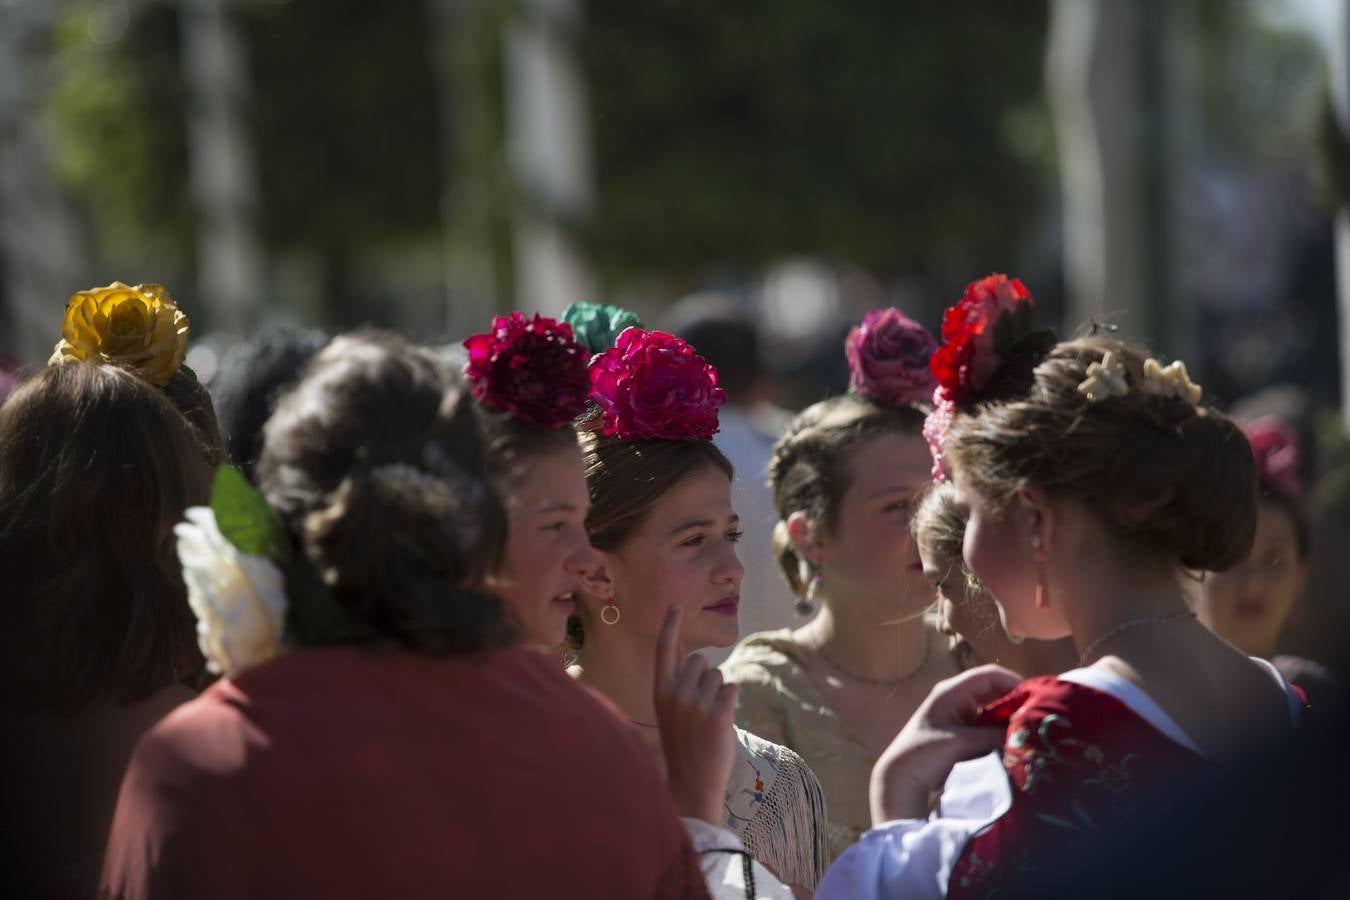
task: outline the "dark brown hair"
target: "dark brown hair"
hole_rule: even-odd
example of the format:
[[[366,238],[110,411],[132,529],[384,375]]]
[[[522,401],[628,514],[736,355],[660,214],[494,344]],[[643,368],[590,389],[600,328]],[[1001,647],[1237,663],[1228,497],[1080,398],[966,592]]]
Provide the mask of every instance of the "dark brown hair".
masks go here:
[[[203,452],[213,468],[227,461],[226,445],[210,394],[192,371],[185,366],[180,366],[162,389],[166,397],[187,420],[193,428]]]
[[[126,371],[96,363],[80,362],[45,368],[26,381],[0,410],[0,570],[6,578],[4,631],[7,703],[27,709],[72,713],[104,702],[123,703],[143,699],[174,682],[191,680],[203,670],[172,531],[187,507],[209,502],[212,468],[192,427],[159,389]]]
[[[1250,551],[1256,526],[1257,472],[1249,444],[1240,430],[1216,410],[1181,399],[1146,393],[1141,387],[1146,353],[1133,345],[1105,337],[1090,337],[1059,343],[1033,368],[1028,364],[1027,388],[1018,399],[980,404],[957,415],[944,441],[947,454],[957,473],[1000,508],[1025,486],[1034,485],[1075,499],[1094,512],[1134,555],[1196,570],[1222,571],[1243,560]],[[1108,350],[1124,365],[1129,393],[1090,403],[1077,390],[1092,363],[1099,363]]]
[[[385,333],[370,331],[336,338],[313,359],[299,383],[281,399],[264,432],[264,445],[257,469],[259,485],[293,537],[298,555],[307,561],[318,582],[307,587],[288,584],[292,602],[288,623],[292,638],[299,644],[340,643],[392,644],[435,654],[470,653],[507,645],[513,637],[499,600],[479,589],[487,572],[499,563],[505,540],[505,512],[497,495],[486,486],[486,458],[473,413],[476,405],[452,368],[432,351]]]
[[[488,477],[501,495],[505,496],[523,477],[531,460],[567,449],[576,450],[578,446],[577,431],[571,424],[556,428],[545,428],[518,421],[508,413],[489,409],[476,403],[474,411],[486,448]]]
[[[590,506],[586,521],[587,532],[593,547],[606,552],[617,550],[645,520],[655,502],[686,478],[710,467],[722,472],[731,481],[735,471],[727,457],[711,441],[637,440],[625,440],[602,436],[596,429],[582,430],[581,439]]]
[[[849,462],[857,448],[883,434],[920,435],[925,414],[916,407],[892,407],[851,395],[842,395],[818,402],[799,413],[775,445],[769,468],[769,483],[780,520],[773,537],[775,555],[792,591],[802,597],[807,587],[801,576],[801,562],[786,531],[786,520],[800,510],[828,535],[835,530],[840,505],[854,478]]]

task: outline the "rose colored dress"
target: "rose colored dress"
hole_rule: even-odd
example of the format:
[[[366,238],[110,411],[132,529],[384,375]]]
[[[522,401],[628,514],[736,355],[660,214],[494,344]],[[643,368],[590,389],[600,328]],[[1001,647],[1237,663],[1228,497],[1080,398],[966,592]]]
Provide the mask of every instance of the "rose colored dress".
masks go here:
[[[480,658],[440,658],[346,647],[298,651],[216,685],[163,720],[138,745],[123,784],[102,877],[102,896],[135,898],[474,897],[702,898],[707,895],[698,861],[647,749],[606,703],[565,675],[552,658],[526,650],[503,651]]]

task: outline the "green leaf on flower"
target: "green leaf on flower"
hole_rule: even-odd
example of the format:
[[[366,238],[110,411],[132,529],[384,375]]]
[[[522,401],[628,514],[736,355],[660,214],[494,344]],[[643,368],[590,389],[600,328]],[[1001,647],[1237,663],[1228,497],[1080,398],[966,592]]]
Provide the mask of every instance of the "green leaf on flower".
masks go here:
[[[569,305],[563,312],[561,319],[572,327],[575,339],[593,353],[602,353],[614,346],[620,334],[629,327],[643,327],[636,313],[615,305],[581,302]]]
[[[289,556],[289,543],[281,526],[269,504],[238,470],[222,464],[214,473],[211,507],[222,535],[242,553],[269,558],[275,561],[285,561]]]

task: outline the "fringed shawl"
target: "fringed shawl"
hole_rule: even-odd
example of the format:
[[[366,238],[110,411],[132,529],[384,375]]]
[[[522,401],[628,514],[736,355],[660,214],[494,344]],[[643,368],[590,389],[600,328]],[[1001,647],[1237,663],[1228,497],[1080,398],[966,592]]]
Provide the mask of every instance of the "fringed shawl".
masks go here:
[[[814,891],[830,861],[825,800],[820,784],[804,760],[791,749],[763,740],[737,727],[737,757],[727,789],[725,802],[726,824],[742,841],[755,858],[775,873],[783,883],[800,885]]]

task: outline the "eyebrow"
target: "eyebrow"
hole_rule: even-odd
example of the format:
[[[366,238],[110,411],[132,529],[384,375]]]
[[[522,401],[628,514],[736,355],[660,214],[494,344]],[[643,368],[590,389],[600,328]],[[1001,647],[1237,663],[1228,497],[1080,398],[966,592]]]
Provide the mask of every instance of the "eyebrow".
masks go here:
[[[869,499],[876,498],[888,494],[904,492],[911,492],[915,490],[914,486],[906,484],[891,486],[879,489],[873,492],[869,495]]]
[[[668,533],[671,536],[696,527],[702,528],[713,527],[716,523],[710,519],[697,519],[686,521],[673,529]],[[740,518],[738,514],[733,514],[730,518],[730,524],[734,526],[739,524]]]
[[[542,501],[535,507],[535,511],[539,513],[545,513],[559,511],[570,512],[575,511],[579,508],[575,504],[565,501],[553,500],[547,499]]]

